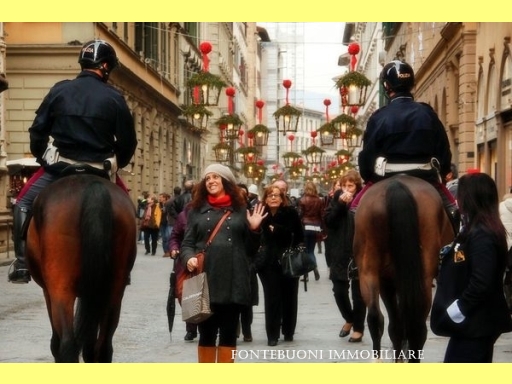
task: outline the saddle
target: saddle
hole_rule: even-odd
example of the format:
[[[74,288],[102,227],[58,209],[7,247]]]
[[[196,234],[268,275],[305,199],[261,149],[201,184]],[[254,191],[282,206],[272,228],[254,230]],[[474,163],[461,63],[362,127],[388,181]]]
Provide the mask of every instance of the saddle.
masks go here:
[[[77,163],[73,164],[66,164],[59,173],[59,177],[71,176],[69,175],[87,174],[94,175],[110,180],[109,176],[108,171],[99,169],[90,165],[86,163]]]

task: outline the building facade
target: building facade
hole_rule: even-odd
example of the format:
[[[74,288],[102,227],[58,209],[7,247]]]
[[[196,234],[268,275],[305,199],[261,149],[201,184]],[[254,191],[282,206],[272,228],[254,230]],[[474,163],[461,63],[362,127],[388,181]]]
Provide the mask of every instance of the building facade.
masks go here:
[[[0,252],[8,251],[9,246],[11,215],[10,204],[20,187],[12,188],[12,176],[6,163],[30,157],[28,128],[32,125],[36,110],[51,87],[58,81],[74,78],[79,73],[78,54],[83,43],[95,38],[104,39],[114,47],[122,65],[112,73],[108,82],[122,92],[134,117],[138,141],[136,152],[130,164],[119,172],[130,190],[130,195],[134,203],[144,190],[153,193],[168,192],[188,179],[198,180],[207,164],[216,161],[211,146],[218,140],[219,132],[212,123],[207,130],[198,129],[184,118],[182,109],[192,101],[192,92],[186,81],[204,68],[204,57],[199,47],[204,40],[212,43],[209,71],[236,89],[236,110],[248,125],[254,123],[254,103],[260,92],[255,56],[261,52],[255,23],[122,22],[94,23],[12,23],[0,23],[0,72],[6,72],[10,89],[0,95],[0,197],[5,203],[0,204]],[[211,107],[213,121],[227,111],[227,96],[222,92],[218,106]],[[228,164],[236,170],[236,164]]]

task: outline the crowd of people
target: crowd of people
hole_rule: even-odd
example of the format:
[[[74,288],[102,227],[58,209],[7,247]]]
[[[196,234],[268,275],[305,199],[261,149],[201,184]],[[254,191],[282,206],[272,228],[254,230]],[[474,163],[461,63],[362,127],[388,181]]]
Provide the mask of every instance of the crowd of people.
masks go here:
[[[177,274],[194,271],[198,267],[197,252],[205,248],[209,235],[222,216],[228,215],[214,240],[208,245],[204,265],[208,278],[212,316],[198,325],[187,323],[185,341],[192,341],[198,337],[198,362],[232,362],[238,339],[242,334],[244,342],[252,342],[253,305],[258,305],[258,278],[263,288],[266,332],[268,347],[277,347],[282,335],[284,343],[293,341],[300,309],[298,305],[299,277],[284,276],[279,259],[288,247],[303,244],[311,261],[316,264],[315,248],[325,240],[325,255],[335,303],[341,315],[339,336],[353,343],[361,342],[364,335],[366,308],[359,288],[358,269],[353,260],[354,213],[366,191],[374,184],[397,173],[408,173],[426,180],[437,189],[458,234],[454,242],[459,260],[464,262],[464,268],[443,271],[450,277],[439,284],[436,294],[437,319],[445,325],[449,339],[445,362],[492,362],[493,346],[500,334],[512,331],[512,322],[503,289],[503,279],[506,271],[510,279],[512,231],[512,197],[507,194],[500,205],[495,180],[482,172],[469,172],[460,177],[454,164],[445,128],[435,112],[429,105],[416,102],[411,92],[414,84],[414,72],[409,64],[396,60],[384,66],[379,79],[390,103],[372,114],[364,131],[363,146],[358,157],[358,170],[349,170],[336,180],[326,196],[321,197],[314,182],[306,182],[301,197],[290,197],[285,180],[280,179],[260,191],[257,185],[244,186],[238,183],[229,167],[214,163],[206,167],[199,182],[188,180],[168,193],[143,193],[138,202],[139,242],[143,241],[146,255],[156,255],[160,238],[163,256],[175,259],[174,270]],[[135,152],[136,140],[133,118],[123,97],[116,89],[106,85],[110,74],[119,64],[115,51],[103,39],[85,43],[78,58],[82,69],[76,79],[55,84],[43,101],[29,130],[31,151],[43,166],[20,194],[13,210],[16,259],[9,273],[9,282],[28,283],[31,278],[24,259],[24,224],[30,215],[32,203],[40,191],[59,177],[61,168],[77,162],[85,162],[104,171],[105,161],[114,161],[120,169],[127,165]],[[50,136],[54,138],[53,146],[60,152],[60,161],[55,160],[48,144]],[[113,171],[113,178],[121,188],[127,188]],[[316,282],[322,277],[316,267],[313,271]],[[0,83],[0,92],[8,86],[5,81]],[[301,277],[306,285],[309,276],[305,275]],[[439,299],[449,297],[450,303]]]

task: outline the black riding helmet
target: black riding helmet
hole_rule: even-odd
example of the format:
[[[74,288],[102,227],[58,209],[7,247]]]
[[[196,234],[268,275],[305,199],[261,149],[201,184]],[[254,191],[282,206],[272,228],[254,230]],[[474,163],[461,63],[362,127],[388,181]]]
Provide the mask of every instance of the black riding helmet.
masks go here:
[[[108,79],[110,72],[119,65],[119,62],[115,50],[110,44],[103,40],[93,40],[84,44],[80,52],[78,61],[80,64],[82,69],[100,69],[103,75],[105,83]],[[107,63],[108,68],[104,68],[101,63]]]
[[[385,65],[380,75],[380,80],[387,93],[392,92],[410,92],[414,85],[414,72],[411,66],[403,61],[395,60]]]

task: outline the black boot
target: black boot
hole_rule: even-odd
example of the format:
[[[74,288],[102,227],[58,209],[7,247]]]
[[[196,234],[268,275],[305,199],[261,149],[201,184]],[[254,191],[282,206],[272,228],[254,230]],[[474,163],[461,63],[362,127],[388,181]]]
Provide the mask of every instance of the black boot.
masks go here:
[[[30,274],[27,268],[25,260],[25,222],[28,216],[28,212],[27,210],[16,205],[14,205],[13,212],[13,235],[15,255],[16,259],[11,265],[8,275],[8,281],[14,283],[28,283],[31,279]]]

